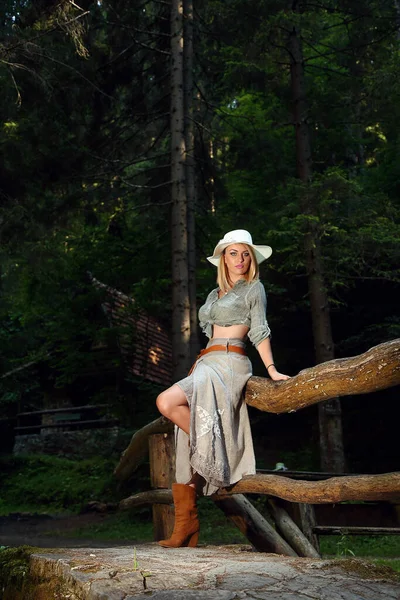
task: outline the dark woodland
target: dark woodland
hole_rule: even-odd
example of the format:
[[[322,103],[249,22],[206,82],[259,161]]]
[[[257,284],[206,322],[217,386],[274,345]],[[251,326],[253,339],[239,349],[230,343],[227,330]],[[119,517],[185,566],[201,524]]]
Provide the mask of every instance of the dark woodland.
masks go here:
[[[294,2],[256,0],[136,1],[1,1],[0,65],[1,93],[0,238],[0,452],[11,452],[18,413],[70,406],[108,405],[108,414],[133,432],[158,416],[154,401],[159,390],[186,373],[206,339],[197,327],[197,309],[215,283],[215,272],[206,260],[218,240],[230,229],[248,229],[256,243],[272,245],[274,254],[260,269],[268,295],[268,318],[272,331],[275,359],[281,371],[290,375],[328,360],[358,355],[377,345],[400,337],[399,298],[400,232],[400,6],[393,0]],[[387,473],[398,469],[397,387],[386,390],[334,400],[288,414],[274,415],[250,408],[259,466],[271,468],[277,445],[296,469],[303,458],[308,468],[355,473]],[[131,356],[138,354],[143,338],[136,325],[147,318],[160,324],[171,343],[171,372],[158,380],[131,369]],[[115,290],[132,300],[123,318],[115,319],[103,307]],[[330,455],[323,443],[332,424],[344,432]],[[267,377],[254,351],[250,349],[255,376]]]

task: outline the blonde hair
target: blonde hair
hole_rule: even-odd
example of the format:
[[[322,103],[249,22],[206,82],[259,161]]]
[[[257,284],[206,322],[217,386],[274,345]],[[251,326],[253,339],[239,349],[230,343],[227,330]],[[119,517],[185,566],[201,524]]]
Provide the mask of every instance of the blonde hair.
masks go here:
[[[225,264],[224,256],[226,249],[224,249],[220,257],[217,270],[217,282],[219,287],[222,292],[227,292],[233,287],[229,275],[226,263]],[[259,277],[259,266],[254,252],[251,246],[246,245],[248,244],[243,244],[247,249],[250,253],[251,261],[248,271],[245,274],[245,280],[250,283]]]

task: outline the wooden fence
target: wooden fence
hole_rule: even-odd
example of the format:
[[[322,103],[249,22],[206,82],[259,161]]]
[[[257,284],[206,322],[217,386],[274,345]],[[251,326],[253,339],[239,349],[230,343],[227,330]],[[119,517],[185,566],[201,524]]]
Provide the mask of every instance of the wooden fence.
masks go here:
[[[212,498],[230,519],[235,523],[257,550],[272,552],[294,556],[319,556],[318,536],[335,533],[399,534],[400,473],[369,475],[291,472],[277,473],[269,471],[246,477],[231,487],[220,490]],[[400,339],[380,345],[357,357],[334,360],[303,371],[288,381],[276,382],[253,376],[247,384],[245,399],[247,403],[267,412],[279,413],[298,409],[337,396],[369,392],[400,384]],[[152,486],[157,489],[132,496],[118,503],[122,510],[149,503],[153,505],[156,540],[169,536],[172,528],[171,495],[174,467],[174,441],[170,423],[161,417],[135,434],[115,470],[115,476],[122,481],[128,479],[146,454],[148,443],[150,447],[150,466]],[[346,512],[346,522],[332,522],[333,506],[348,501],[367,503],[370,510],[369,521],[366,520],[366,509],[358,505],[356,525],[351,515],[356,509],[340,508],[341,519]],[[268,519],[262,516],[243,494],[261,494],[265,496]],[[325,523],[321,518],[321,511],[314,507],[320,504],[331,505],[330,517],[325,515]]]
[[[17,435],[25,435],[41,433],[48,430],[56,430],[60,431],[81,429],[111,427],[118,424],[118,419],[107,417],[107,412],[109,405],[83,405],[85,406],[68,407],[25,412],[22,412],[17,415],[17,423],[15,430]]]

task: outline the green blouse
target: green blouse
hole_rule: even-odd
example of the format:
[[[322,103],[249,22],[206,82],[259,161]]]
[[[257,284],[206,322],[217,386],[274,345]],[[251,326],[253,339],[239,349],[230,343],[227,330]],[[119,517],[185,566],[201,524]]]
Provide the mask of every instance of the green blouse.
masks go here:
[[[257,347],[262,341],[271,335],[271,332],[266,317],[266,294],[263,284],[257,279],[250,283],[245,280],[239,280],[229,292],[220,298],[218,298],[219,288],[212,290],[208,296],[205,303],[199,310],[199,316],[200,326],[209,339],[213,334],[213,324],[224,327],[241,324],[245,325],[249,327],[248,336],[253,345]]]

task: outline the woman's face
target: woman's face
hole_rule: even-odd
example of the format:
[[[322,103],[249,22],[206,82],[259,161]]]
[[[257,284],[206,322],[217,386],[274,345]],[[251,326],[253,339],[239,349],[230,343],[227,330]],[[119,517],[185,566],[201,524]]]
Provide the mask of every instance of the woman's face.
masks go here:
[[[249,270],[251,263],[251,256],[247,245],[243,244],[233,244],[225,248],[224,259],[231,281],[236,281],[242,278]]]

